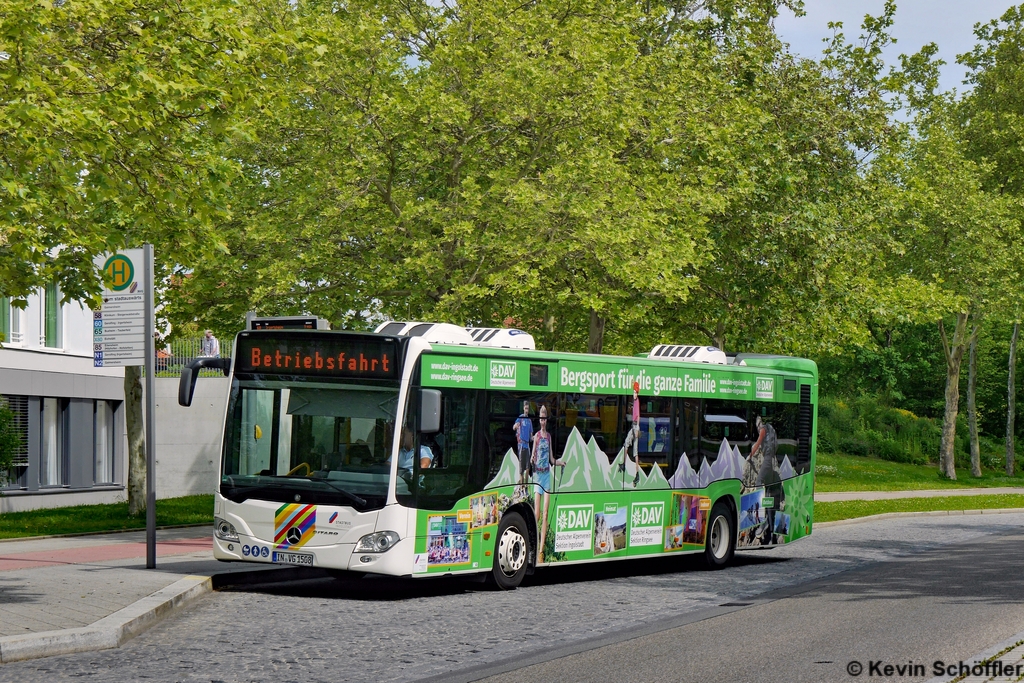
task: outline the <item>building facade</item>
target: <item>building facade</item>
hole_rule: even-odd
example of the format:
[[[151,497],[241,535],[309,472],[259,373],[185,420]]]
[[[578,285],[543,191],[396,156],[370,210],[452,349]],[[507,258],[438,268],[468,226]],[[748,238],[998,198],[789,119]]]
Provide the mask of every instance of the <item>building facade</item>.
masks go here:
[[[79,303],[61,304],[59,288],[51,286],[29,295],[25,310],[13,307],[8,299],[0,298],[0,331],[5,339],[0,350],[0,395],[15,415],[17,427],[23,439],[12,470],[0,474],[0,512],[83,504],[116,502],[125,498],[125,449],[123,368],[93,368],[93,312]]]

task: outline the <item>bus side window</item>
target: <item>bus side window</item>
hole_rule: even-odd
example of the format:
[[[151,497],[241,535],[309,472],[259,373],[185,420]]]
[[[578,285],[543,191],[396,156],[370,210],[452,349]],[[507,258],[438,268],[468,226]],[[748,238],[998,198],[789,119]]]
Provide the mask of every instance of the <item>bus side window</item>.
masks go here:
[[[684,455],[689,458],[692,467],[699,468],[700,463],[699,459],[700,449],[699,433],[700,423],[700,399],[679,399],[676,412],[678,441],[679,445],[676,453],[678,457],[673,459],[671,470],[674,472],[678,462],[678,458]]]
[[[752,433],[754,416],[750,402],[716,399],[703,400],[703,409],[700,430],[700,457],[697,462],[699,467],[701,459],[706,459],[710,465],[716,460],[723,441],[727,442],[730,448],[736,447],[742,456],[748,455],[756,438]]]
[[[589,443],[592,438],[607,456],[610,463],[614,460],[622,446],[624,436],[625,412],[632,399],[617,395],[567,394],[561,394],[562,403],[560,413],[554,416],[558,431],[556,453],[563,453],[569,436],[574,428],[578,430],[584,441]]]
[[[512,451],[514,457],[519,457],[519,440],[516,429],[517,423],[521,423],[523,427],[520,435],[525,437],[526,451],[529,452],[532,437],[539,428],[539,406],[546,406],[550,415],[556,416],[557,394],[509,392],[486,391],[485,428],[488,439],[487,448],[490,454],[487,481],[491,480],[499,472],[507,452]],[[556,425],[553,420],[548,428],[554,433]],[[563,447],[565,437],[561,435]]]
[[[484,391],[469,389],[443,389],[441,399],[441,429],[435,433],[424,433],[417,431],[415,423],[418,409],[408,411],[407,427],[415,434],[415,456],[408,482],[412,500],[408,503],[420,508],[449,509],[461,497],[480,489],[486,482],[489,451],[486,425],[482,419],[485,407]],[[421,463],[424,446],[430,449],[432,459],[429,467],[424,468]]]

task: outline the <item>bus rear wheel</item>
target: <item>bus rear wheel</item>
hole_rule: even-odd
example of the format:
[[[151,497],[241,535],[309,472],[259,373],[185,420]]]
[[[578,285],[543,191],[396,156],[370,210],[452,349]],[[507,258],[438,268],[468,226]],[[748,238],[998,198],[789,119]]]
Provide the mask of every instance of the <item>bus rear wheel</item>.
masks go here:
[[[501,590],[513,590],[520,585],[526,573],[530,548],[528,527],[522,516],[516,512],[511,512],[502,516],[497,535],[491,578],[494,585]]]
[[[732,559],[735,549],[736,538],[732,528],[732,516],[728,507],[724,502],[719,502],[714,505],[709,516],[709,521],[704,558],[710,569],[719,569],[725,567]]]

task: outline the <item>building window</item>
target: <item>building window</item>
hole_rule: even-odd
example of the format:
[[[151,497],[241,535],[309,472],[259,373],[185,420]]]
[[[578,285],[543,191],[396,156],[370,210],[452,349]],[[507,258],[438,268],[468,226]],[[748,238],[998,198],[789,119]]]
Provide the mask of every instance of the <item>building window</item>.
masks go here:
[[[56,398],[43,398],[41,402],[41,429],[40,486],[61,486],[65,483],[64,479],[65,471],[65,436],[66,432],[65,425],[66,414],[64,401]]]
[[[48,348],[63,348],[62,334],[63,320],[59,289],[56,284],[46,285],[44,296],[45,303],[44,308],[44,346]]]
[[[94,484],[107,484],[114,483],[114,453],[115,439],[114,418],[115,410],[113,402],[98,399],[94,404]]]
[[[0,488],[19,488],[25,486],[23,480],[28,463],[28,444],[29,440],[28,427],[28,396],[0,396],[0,404],[5,405],[13,415],[13,426],[15,433],[20,436],[20,445],[13,455],[12,466],[9,471],[0,471]]]
[[[14,306],[10,306],[6,307],[9,312],[9,329],[10,333],[7,341],[11,344],[21,345],[23,341],[22,327],[21,323],[22,313],[22,309]]]
[[[10,318],[11,310],[10,301],[8,297],[0,297],[0,342],[10,342]]]

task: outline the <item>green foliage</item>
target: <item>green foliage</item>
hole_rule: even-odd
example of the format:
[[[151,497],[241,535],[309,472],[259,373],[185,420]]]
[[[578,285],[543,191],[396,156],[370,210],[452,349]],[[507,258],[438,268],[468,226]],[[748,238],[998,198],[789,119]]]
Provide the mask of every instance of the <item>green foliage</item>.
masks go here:
[[[10,469],[14,455],[22,445],[22,438],[15,428],[15,416],[4,400],[0,399],[0,472],[5,472]]]
[[[935,420],[919,417],[908,411],[887,406],[875,396],[864,395],[853,398],[823,397],[819,405],[818,448],[820,452],[876,457],[893,462],[920,464],[935,460],[938,456],[941,427]]]
[[[227,0],[69,0],[62,2],[7,0],[0,15],[0,205],[0,293],[21,300],[32,288],[58,281],[65,300],[86,299],[99,293],[99,280],[92,262],[95,254],[152,240],[162,260],[193,262],[220,244],[213,227],[231,213],[226,190],[238,163],[225,152],[225,142],[244,135],[244,123],[236,114],[240,103],[260,102],[263,86],[259,66],[250,60],[260,53],[260,17],[273,14],[272,8],[260,3],[248,6]]]
[[[819,492],[844,491],[950,489],[981,487],[1024,487],[1024,476],[1005,477],[1001,466],[990,470],[983,469],[983,476],[979,478],[970,477],[954,480],[942,477],[934,464],[916,465],[883,460],[879,458],[818,452],[815,471],[815,490]],[[1024,458],[1018,458],[1018,463],[1024,462]]]
[[[1020,55],[1024,39],[1024,6],[1010,7],[1000,18],[975,26],[975,34],[979,42],[971,52],[959,56],[957,60],[969,68],[968,82],[974,86],[961,102],[961,112],[972,157],[988,160],[986,183],[989,188],[1019,196],[1024,192],[1024,101],[1024,66],[1021,62]]]
[[[925,417],[942,419],[943,391],[946,370],[937,328],[930,324],[904,323],[873,331],[870,343],[853,347],[848,352],[819,359],[819,371],[823,396],[835,398],[862,395],[878,396],[880,402]],[[979,340],[977,401],[980,428],[983,438],[982,456],[1002,457],[1006,425],[1008,354],[1012,323],[990,323],[983,328]],[[1024,405],[1024,383],[1017,382],[1017,405]],[[837,450],[855,454],[865,454],[864,448],[852,447]],[[1016,436],[1024,439],[1024,426],[1019,419],[1016,424]],[[966,396],[966,373],[961,374],[961,396]]]
[[[863,45],[837,37],[820,63],[791,56],[771,28],[777,7],[759,2],[714,3],[696,20],[671,3],[473,1],[460,3],[354,2],[342,12],[320,3],[299,3],[287,22],[296,39],[286,61],[267,66],[268,77],[287,93],[260,111],[252,138],[240,141],[231,157],[245,159],[244,174],[231,186],[233,217],[220,230],[231,254],[179,267],[165,311],[175,324],[197,320],[229,335],[238,329],[246,309],[278,314],[314,311],[339,326],[364,327],[377,316],[519,326],[533,332],[542,347],[582,350],[586,345],[590,309],[608,320],[606,350],[633,354],[660,341],[714,338],[731,349],[811,352],[863,337],[862,323],[843,306],[857,306],[871,285],[862,255],[878,251],[859,238],[863,206],[849,199],[866,193],[864,160],[894,131],[881,60],[893,8],[866,29]]]

